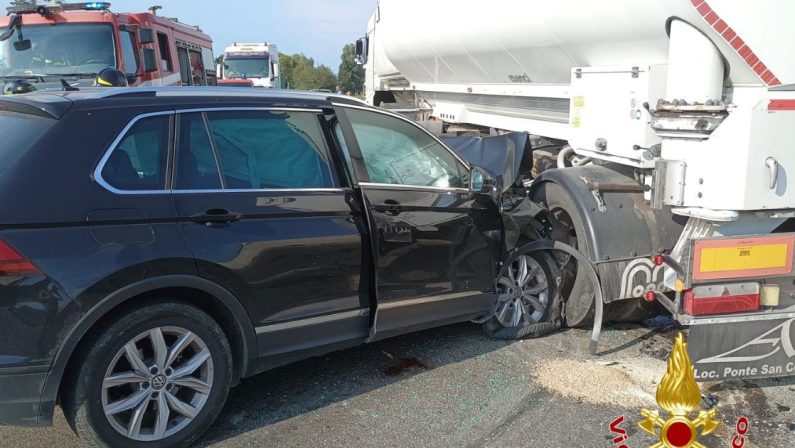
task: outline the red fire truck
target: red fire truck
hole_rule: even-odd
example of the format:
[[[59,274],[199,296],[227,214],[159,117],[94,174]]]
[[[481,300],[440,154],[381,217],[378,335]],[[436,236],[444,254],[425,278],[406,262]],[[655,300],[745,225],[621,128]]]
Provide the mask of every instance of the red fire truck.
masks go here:
[[[211,38],[199,28],[181,23],[177,20],[156,15],[157,6],[144,13],[111,13],[109,2],[65,3],[50,0],[47,4],[37,4],[7,7],[8,16],[0,17],[0,84],[23,81],[32,84],[34,89],[61,87],[64,81],[74,87],[91,86],[97,73],[110,66],[126,72],[130,86],[216,85],[216,78]]]

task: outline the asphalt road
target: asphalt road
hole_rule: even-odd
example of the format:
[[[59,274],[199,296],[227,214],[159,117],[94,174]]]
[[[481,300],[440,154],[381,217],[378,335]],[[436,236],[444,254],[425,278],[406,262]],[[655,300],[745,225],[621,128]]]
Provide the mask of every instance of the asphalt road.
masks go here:
[[[541,339],[512,342],[488,340],[476,325],[462,324],[418,333],[297,363],[248,379],[232,391],[222,415],[197,446],[220,447],[500,447],[611,447],[612,439],[608,424],[623,414],[631,448],[649,446],[656,441],[637,428],[640,408],[658,409],[654,401],[656,384],[665,372],[664,356],[676,331],[669,329],[621,325],[606,328],[598,357],[587,357],[588,331],[568,330]],[[746,447],[795,447],[795,378],[763,381],[739,381],[702,384],[702,392],[714,395],[721,426],[715,435],[699,438],[704,445],[730,447],[737,417],[748,416],[751,426]],[[54,427],[41,429],[0,428],[0,447],[81,446],[58,413]]]

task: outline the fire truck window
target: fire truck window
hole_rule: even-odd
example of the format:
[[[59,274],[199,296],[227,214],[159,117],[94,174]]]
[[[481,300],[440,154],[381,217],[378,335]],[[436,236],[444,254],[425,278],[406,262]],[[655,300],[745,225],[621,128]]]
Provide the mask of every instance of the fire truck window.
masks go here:
[[[67,23],[56,26],[38,25],[23,26],[23,38],[31,40],[31,47],[24,50],[17,50],[14,46],[17,36],[0,43],[0,76],[25,76],[31,73],[37,76],[52,75],[68,76],[73,75],[92,75],[108,67],[116,67],[116,54],[114,46],[113,27],[105,24],[75,24]]]
[[[171,72],[172,70],[172,65],[168,42],[168,36],[163,33],[157,33],[161,60],[161,70]]]
[[[191,73],[190,62],[188,53],[187,49],[181,48],[177,48],[177,53],[179,62],[181,78],[182,85],[189,86],[191,85]]]
[[[129,74],[136,74],[138,71],[138,63],[137,54],[133,40],[133,35],[129,32],[121,32],[121,41],[125,68],[125,72]]]
[[[179,150],[176,171],[176,190],[213,190],[222,188],[218,167],[206,127],[201,113],[181,115],[180,123]]]
[[[231,189],[261,189],[326,188],[333,186],[332,174],[324,137],[316,114],[305,112],[230,111],[209,113],[210,124],[217,148],[226,188]]]
[[[164,189],[169,141],[169,116],[156,116],[140,120],[129,130],[118,145],[113,151],[102,169],[101,176],[108,184],[120,190],[147,191]]]

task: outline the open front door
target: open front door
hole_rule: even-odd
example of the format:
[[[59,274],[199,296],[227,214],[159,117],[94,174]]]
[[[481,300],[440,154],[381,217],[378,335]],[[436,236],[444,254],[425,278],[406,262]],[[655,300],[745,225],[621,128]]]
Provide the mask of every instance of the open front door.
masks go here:
[[[345,143],[349,163],[353,166],[365,203],[370,223],[375,262],[376,314],[370,337],[371,341],[425,328],[472,319],[490,310],[496,299],[494,295],[495,261],[500,240],[491,240],[485,235],[500,235],[499,217],[495,210],[477,206],[468,189],[469,166],[421,127],[402,117],[365,108],[337,105],[339,121],[336,131],[338,139]]]

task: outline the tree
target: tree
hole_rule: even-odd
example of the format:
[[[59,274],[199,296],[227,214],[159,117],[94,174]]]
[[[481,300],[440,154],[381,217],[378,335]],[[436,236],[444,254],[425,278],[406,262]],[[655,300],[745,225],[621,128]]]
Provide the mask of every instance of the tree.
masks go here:
[[[334,90],[337,80],[336,76],[329,67],[322,65],[316,67],[313,59],[303,54],[296,54],[292,55],[282,54],[280,56],[281,75],[285,86],[291,89],[303,90],[320,89]]]
[[[343,48],[339,70],[339,84],[344,91],[357,92],[361,92],[364,87],[364,70],[362,66],[355,63],[355,44],[347,44]]]
[[[316,86],[314,88],[331,90],[335,89],[336,85],[338,81],[337,77],[334,73],[331,68],[325,65],[321,65],[314,70],[312,82]]]

